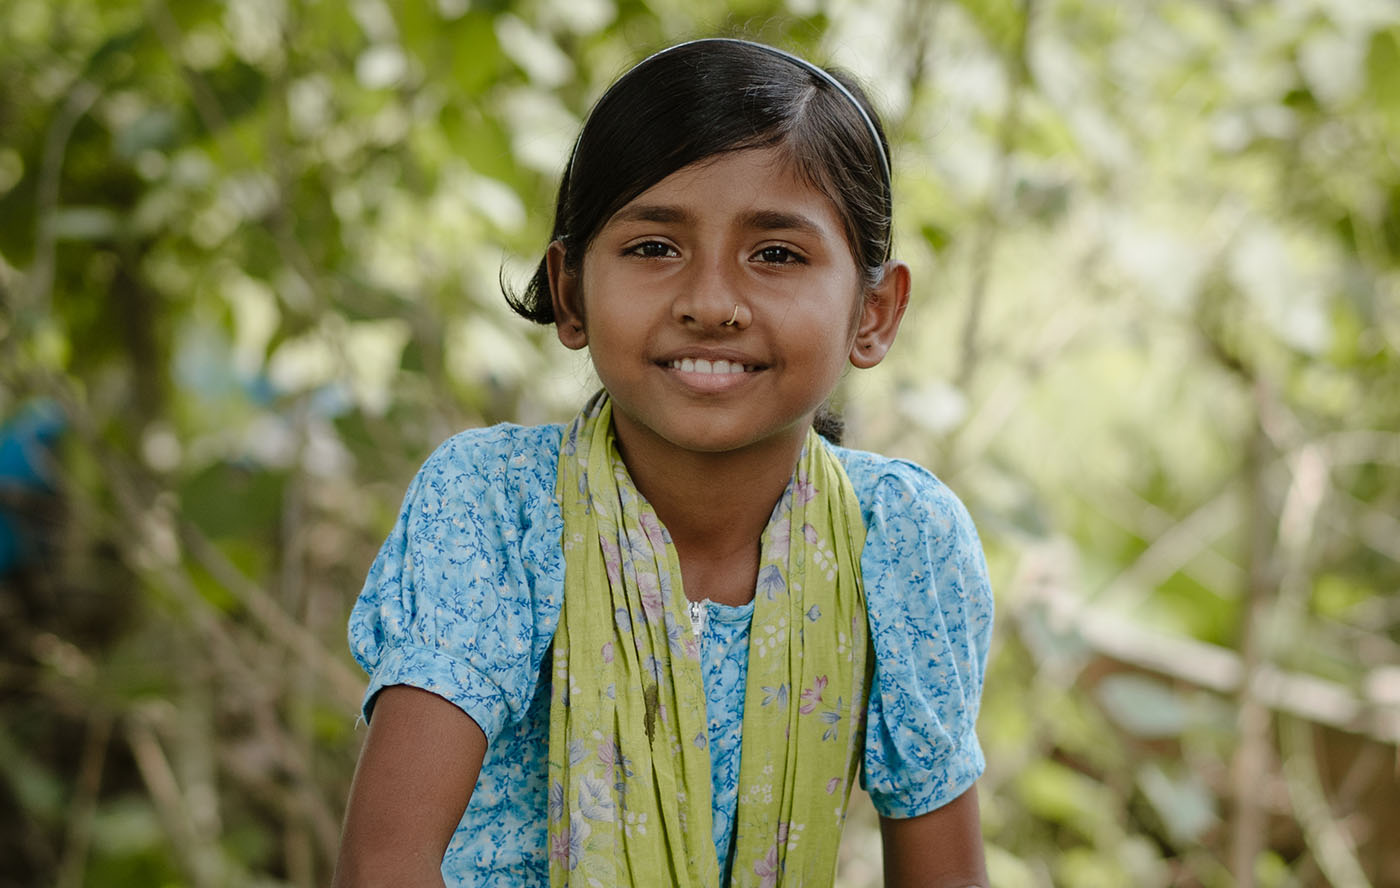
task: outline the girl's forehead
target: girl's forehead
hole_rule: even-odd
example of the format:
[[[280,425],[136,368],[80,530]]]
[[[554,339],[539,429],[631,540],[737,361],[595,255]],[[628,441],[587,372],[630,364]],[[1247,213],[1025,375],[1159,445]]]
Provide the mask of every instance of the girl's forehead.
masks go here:
[[[774,147],[733,150],[701,159],[669,174],[624,205],[608,220],[608,225],[628,221],[691,221],[700,216],[737,216],[772,222],[787,215],[797,228],[810,227],[818,234],[844,237],[840,216],[829,195],[800,174],[788,153]]]
[[[737,172],[749,175],[781,178],[793,175],[788,152],[772,146],[723,151],[695,161],[674,171],[652,186],[651,190],[669,183],[673,186],[696,179],[723,178]]]

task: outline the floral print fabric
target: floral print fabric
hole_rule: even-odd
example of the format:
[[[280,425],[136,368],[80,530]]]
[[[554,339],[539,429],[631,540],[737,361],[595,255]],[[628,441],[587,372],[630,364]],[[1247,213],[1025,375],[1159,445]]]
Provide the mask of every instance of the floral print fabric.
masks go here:
[[[546,756],[551,669],[541,669],[557,624],[563,589],[562,517],[554,494],[562,425],[525,427],[506,424],[459,433],[436,450],[410,484],[396,523],[374,563],[350,619],[350,649],[371,676],[364,703],[367,718],[378,690],[399,683],[424,688],[457,704],[482,727],[490,742],[479,782],[443,862],[448,885],[541,886],[548,884]],[[972,784],[985,765],[973,730],[991,628],[992,600],[977,534],[961,503],[933,476],[913,464],[859,451],[827,447],[841,461],[856,493],[867,536],[861,563],[875,665],[867,713],[861,779],[882,815],[911,818],[949,802]],[[714,841],[723,871],[731,854],[727,828],[736,810],[751,607],[732,608],[710,603],[700,647],[712,773]]]

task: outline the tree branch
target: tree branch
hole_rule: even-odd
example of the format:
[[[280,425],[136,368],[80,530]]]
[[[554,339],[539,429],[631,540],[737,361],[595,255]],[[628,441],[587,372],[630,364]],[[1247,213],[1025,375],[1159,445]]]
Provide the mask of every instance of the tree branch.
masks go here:
[[[967,315],[963,326],[961,358],[954,385],[960,390],[966,391],[974,373],[979,355],[978,343],[985,300],[989,285],[996,249],[1004,222],[1002,215],[1009,197],[1015,144],[1019,133],[1022,97],[1029,75],[1028,51],[1030,34],[1038,0],[1022,0],[1021,28],[1010,60],[1011,74],[1008,99],[999,128],[997,165],[994,182],[982,208],[972,254],[972,278]]]

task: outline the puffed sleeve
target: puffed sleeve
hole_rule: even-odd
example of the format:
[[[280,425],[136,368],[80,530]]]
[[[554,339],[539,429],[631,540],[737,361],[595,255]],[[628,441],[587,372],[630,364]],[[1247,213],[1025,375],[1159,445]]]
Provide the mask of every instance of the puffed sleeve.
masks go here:
[[[430,691],[454,703],[476,721],[491,742],[506,724],[524,716],[534,694],[541,659],[556,626],[562,587],[562,556],[550,558],[558,549],[562,524],[552,506],[559,431],[548,432],[511,425],[466,431],[448,440],[429,457],[409,486],[395,526],[376,557],[350,618],[349,639],[353,655],[370,676],[362,712],[369,719],[377,692],[400,683]]]
[[[862,781],[878,811],[885,817],[910,818],[933,810],[960,796],[984,771],[985,762],[975,729],[993,621],[993,603],[983,551],[970,515],[956,496],[933,475],[912,463],[878,458],[879,463],[867,462],[852,474],[865,476],[861,497],[868,535],[862,565],[875,665],[867,719],[867,736]]]

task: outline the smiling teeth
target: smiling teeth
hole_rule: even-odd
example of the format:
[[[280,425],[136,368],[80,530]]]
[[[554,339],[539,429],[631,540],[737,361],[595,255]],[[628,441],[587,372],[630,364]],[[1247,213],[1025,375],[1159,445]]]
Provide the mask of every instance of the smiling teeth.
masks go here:
[[[679,360],[674,360],[669,363],[669,367],[685,372],[691,372],[711,374],[740,374],[751,370],[751,368],[739,363],[733,363],[722,359],[713,362],[709,360],[684,358]]]

